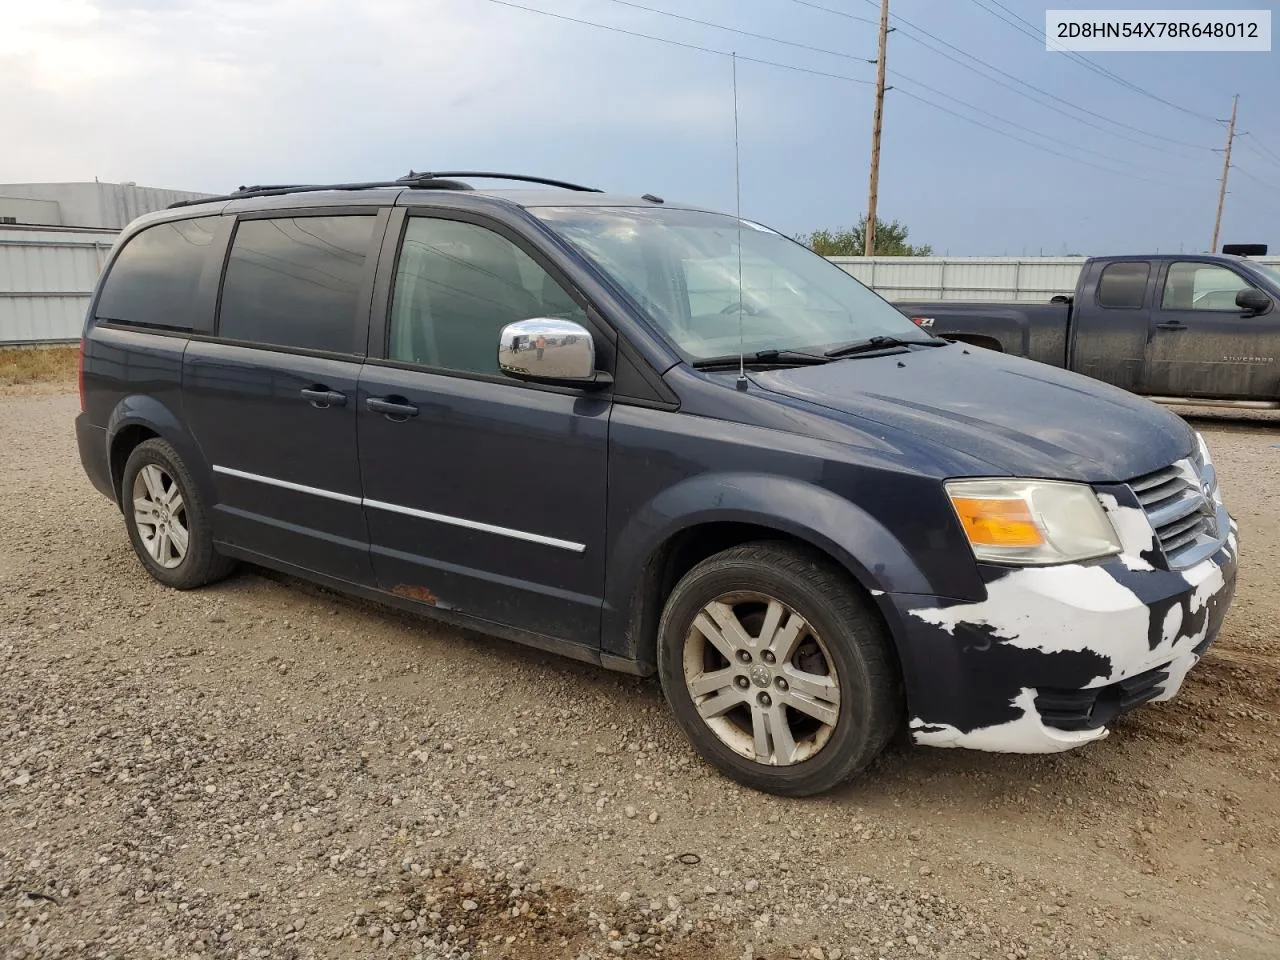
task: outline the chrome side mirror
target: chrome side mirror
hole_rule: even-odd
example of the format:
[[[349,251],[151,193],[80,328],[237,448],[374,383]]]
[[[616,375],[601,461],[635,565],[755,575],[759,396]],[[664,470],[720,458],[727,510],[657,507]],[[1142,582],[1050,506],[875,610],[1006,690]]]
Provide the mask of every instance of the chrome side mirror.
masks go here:
[[[498,365],[503,373],[514,378],[541,382],[588,385],[608,379],[606,375],[598,375],[595,366],[594,342],[590,333],[577,322],[555,318],[534,318],[506,325],[501,330],[498,348]]]

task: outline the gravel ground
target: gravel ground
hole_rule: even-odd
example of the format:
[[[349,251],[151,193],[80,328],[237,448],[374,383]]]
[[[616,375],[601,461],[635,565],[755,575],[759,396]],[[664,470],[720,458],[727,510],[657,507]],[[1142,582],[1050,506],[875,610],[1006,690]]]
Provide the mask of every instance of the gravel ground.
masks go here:
[[[75,395],[0,399],[0,957],[297,957],[566,958],[618,956],[696,958],[1274,958],[1280,954],[1276,883],[1280,881],[1280,660],[1275,641],[1280,602],[1271,588],[1280,535],[1280,430],[1267,422],[1202,421],[1242,532],[1242,585],[1224,634],[1176,701],[1133,713],[1108,740],[1064,756],[1019,757],[895,747],[859,781],[826,798],[788,802],[740,789],[703,766],[678,733],[654,685],[383,610],[252,568],[201,592],[175,593],[149,580],[131,554],[120,516],[81,475],[71,430]]]

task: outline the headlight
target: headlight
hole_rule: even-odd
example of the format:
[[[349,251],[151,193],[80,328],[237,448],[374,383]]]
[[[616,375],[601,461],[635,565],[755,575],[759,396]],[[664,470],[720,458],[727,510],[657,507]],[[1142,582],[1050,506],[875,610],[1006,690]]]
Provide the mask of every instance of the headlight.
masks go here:
[[[1089,559],[1119,553],[1122,547],[1092,488],[1084,484],[1054,481],[1011,479],[951,480],[944,485],[977,560],[1022,565],[1052,564]]]

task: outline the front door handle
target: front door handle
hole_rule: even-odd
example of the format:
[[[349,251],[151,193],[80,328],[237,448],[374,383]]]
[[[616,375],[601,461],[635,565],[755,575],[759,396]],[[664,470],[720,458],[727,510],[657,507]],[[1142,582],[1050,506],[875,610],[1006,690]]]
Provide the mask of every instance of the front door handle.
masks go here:
[[[402,398],[371,398],[366,401],[367,408],[371,411],[384,414],[388,419],[400,421],[418,415],[418,407],[409,403]]]
[[[315,407],[319,409],[344,406],[347,399],[345,394],[331,390],[321,385],[317,385],[309,388],[305,388],[300,391],[302,396],[306,399]]]
[[[1157,328],[1163,330],[1183,330],[1188,329],[1186,325],[1179,321],[1169,321],[1156,324]]]

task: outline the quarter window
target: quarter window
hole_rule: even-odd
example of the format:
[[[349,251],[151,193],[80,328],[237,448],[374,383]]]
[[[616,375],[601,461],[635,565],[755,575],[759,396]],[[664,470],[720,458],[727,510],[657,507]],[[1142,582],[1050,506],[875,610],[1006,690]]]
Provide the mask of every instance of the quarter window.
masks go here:
[[[374,216],[347,215],[245,220],[237,226],[223,285],[218,332],[227,339],[321,351],[364,354],[364,344],[356,342],[359,291],[375,223]]]
[[[198,296],[201,278],[210,263],[219,216],[166,222],[147,228],[131,238],[113,261],[94,312],[97,319],[144,326],[184,330],[207,328],[212,314],[212,300],[203,323],[198,316]]]
[[[497,357],[500,331],[506,324],[538,317],[555,317],[587,324],[584,311],[547,272],[514,243],[487,228],[459,221],[414,217],[408,221],[397,267],[390,322],[389,359],[462,372],[498,375]]]
[[[1219,265],[1197,262],[1175,262],[1170,265],[1164,286],[1162,308],[1168,310],[1240,311],[1235,302],[1236,294],[1241,290],[1250,289],[1251,285],[1233,271]]]
[[[1151,265],[1147,262],[1116,262],[1105,267],[1099,279],[1097,297],[1098,304],[1103,307],[1125,309],[1137,309],[1143,306]]]

